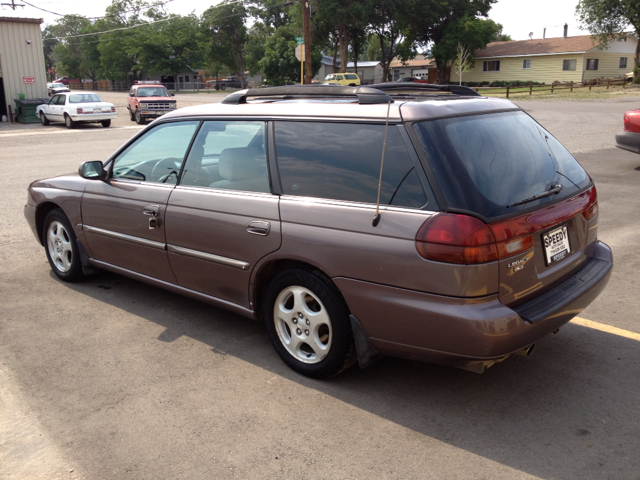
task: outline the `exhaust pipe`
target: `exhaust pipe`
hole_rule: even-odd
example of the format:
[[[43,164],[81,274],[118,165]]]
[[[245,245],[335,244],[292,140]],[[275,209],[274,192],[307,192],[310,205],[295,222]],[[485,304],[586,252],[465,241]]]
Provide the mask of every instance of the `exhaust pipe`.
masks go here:
[[[535,344],[532,344],[522,349],[515,352],[514,351],[514,355],[524,356],[528,356],[532,354],[535,348]]]

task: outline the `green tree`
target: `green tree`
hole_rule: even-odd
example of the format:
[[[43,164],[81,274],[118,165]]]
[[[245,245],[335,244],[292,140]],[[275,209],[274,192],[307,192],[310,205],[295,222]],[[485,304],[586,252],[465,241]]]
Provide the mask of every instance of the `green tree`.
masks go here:
[[[628,33],[628,26],[632,27],[636,38],[640,38],[640,2],[636,0],[580,0],[576,8],[576,12],[580,19],[594,37],[601,42],[601,48],[613,41],[624,38]],[[640,41],[636,46],[634,61],[634,83],[638,83],[638,69],[640,57]]]
[[[244,46],[247,39],[247,28],[245,24],[248,17],[248,10],[243,4],[229,3],[233,0],[226,0],[222,3],[211,7],[203,13],[202,20],[204,31],[209,41],[208,56],[210,63],[219,63],[235,69],[243,88],[246,86],[245,71]]]
[[[295,49],[297,45],[295,41],[293,28],[284,27],[279,29],[271,36],[266,41],[264,58],[259,62],[259,66],[269,85],[282,85],[286,83],[299,80],[301,76],[301,63],[295,56]],[[317,72],[320,67],[321,61],[321,52],[316,49],[312,51],[312,71]]]
[[[437,49],[445,36],[452,37],[451,25],[466,17],[472,18],[481,17],[487,17],[490,7],[498,0],[407,0],[410,4],[410,13],[407,18],[408,25],[406,31],[408,41],[416,43],[426,49],[433,43],[433,49]],[[439,83],[446,83],[446,70],[448,62],[456,55],[438,53],[433,55],[436,62]],[[450,48],[441,48],[440,52],[450,52]],[[458,41],[453,41],[454,53]]]
[[[431,51],[431,55],[439,65],[445,65],[456,60],[460,53],[459,51],[460,45],[466,53],[464,63],[458,66],[466,67],[469,64],[473,64],[473,51],[484,48],[489,43],[494,41],[496,33],[501,31],[502,26],[489,19],[482,19],[475,17],[465,16],[455,21],[450,22],[445,30],[443,35],[438,43],[434,45]]]
[[[63,73],[72,78],[82,78],[84,74],[82,67],[84,52],[81,47],[82,43],[77,36],[87,33],[87,29],[91,26],[91,21],[83,17],[72,15],[66,15],[56,21],[56,22],[50,29],[51,34],[59,40],[55,45],[53,49],[53,58],[60,74]]]

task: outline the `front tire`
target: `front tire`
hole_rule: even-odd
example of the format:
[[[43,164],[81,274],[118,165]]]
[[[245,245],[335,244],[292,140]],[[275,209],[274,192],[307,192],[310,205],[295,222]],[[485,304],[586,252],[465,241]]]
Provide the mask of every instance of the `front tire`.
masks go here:
[[[59,209],[54,209],[48,213],[45,219],[43,227],[43,236],[47,258],[52,270],[57,277],[66,282],[76,282],[84,279],[80,257],[76,236],[69,221],[64,213]]]
[[[50,124],[49,120],[48,120],[43,112],[41,112],[40,115],[41,124],[44,126],[48,126]]]
[[[355,348],[349,318],[349,311],[339,291],[328,279],[318,272],[299,269],[290,269],[280,273],[271,281],[264,297],[264,320],[271,341],[280,358],[291,368],[298,373],[314,378],[326,378],[336,375],[356,362]]]
[[[102,127],[107,128],[111,125],[111,121],[112,120],[108,119],[100,122],[102,126]]]
[[[74,129],[75,127],[75,122],[71,119],[69,115],[65,114],[65,124],[68,129]]]
[[[145,118],[141,115],[139,110],[137,109],[136,108],[135,115],[135,121],[138,125],[142,125],[146,122]]]

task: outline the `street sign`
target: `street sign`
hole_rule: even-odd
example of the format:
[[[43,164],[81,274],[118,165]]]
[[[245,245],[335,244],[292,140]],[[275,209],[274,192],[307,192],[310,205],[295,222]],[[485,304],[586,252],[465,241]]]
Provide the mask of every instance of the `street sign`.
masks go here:
[[[24,76],[23,79],[23,83],[28,84],[34,84],[35,82],[35,77],[30,77]]]
[[[295,40],[298,45],[300,45],[304,44],[304,37],[295,37]]]
[[[295,50],[295,54],[296,58],[300,61],[303,61],[304,53],[304,44],[298,44]]]

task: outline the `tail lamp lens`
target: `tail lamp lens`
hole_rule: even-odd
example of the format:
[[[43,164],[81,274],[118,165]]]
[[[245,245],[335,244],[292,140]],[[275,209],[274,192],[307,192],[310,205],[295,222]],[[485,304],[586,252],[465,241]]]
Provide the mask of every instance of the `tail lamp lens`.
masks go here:
[[[77,108],[77,114],[82,114],[84,113],[82,108]]]
[[[416,244],[419,254],[426,259],[448,263],[465,264],[479,264],[510,257],[529,250],[533,248],[533,234],[540,231],[568,220],[581,213],[587,221],[596,217],[598,213],[597,194],[594,186],[588,190],[567,200],[533,212],[497,222],[486,224],[477,218],[466,215],[443,213],[436,214],[428,219],[419,230],[416,239]]]
[[[624,123],[629,123],[630,121],[630,119],[625,113],[624,118]]]
[[[433,216],[425,222],[418,232],[416,240],[417,249],[420,255],[427,259],[449,263],[464,264],[474,264],[490,262],[498,259],[494,236],[486,224],[477,218],[465,215],[441,213]]]
[[[112,105],[111,110],[112,113],[116,111],[115,106],[113,106]]]

